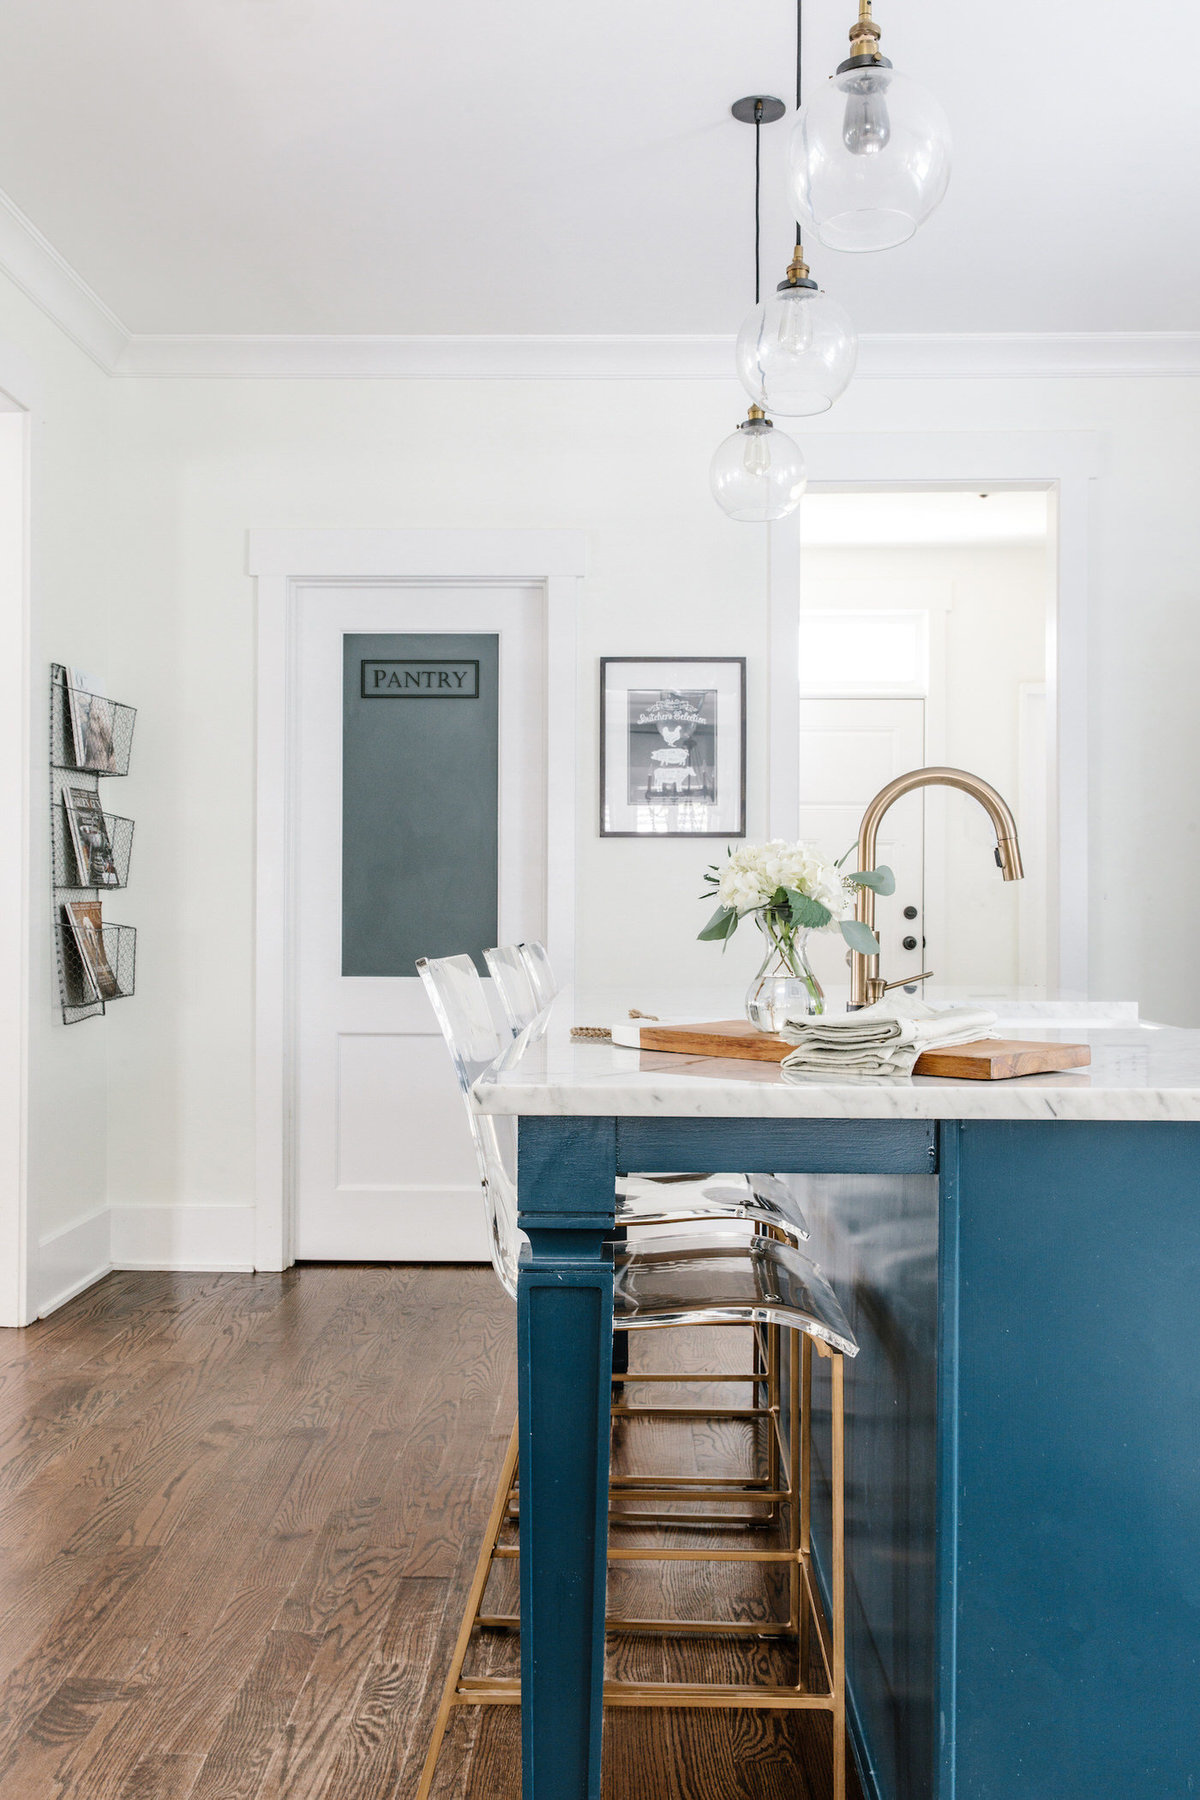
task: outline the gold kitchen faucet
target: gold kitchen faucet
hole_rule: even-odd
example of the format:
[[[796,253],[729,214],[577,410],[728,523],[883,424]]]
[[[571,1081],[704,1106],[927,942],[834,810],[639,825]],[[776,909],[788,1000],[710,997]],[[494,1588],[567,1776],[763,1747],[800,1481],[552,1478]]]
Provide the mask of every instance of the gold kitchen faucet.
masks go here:
[[[988,814],[996,831],[996,859],[1004,881],[1020,880],[1024,873],[1015,820],[1007,803],[990,784],[970,772],[946,766],[928,766],[895,777],[868,803],[860,827],[857,849],[857,870],[872,871],[876,865],[878,831],[883,818],[895,801],[910,791],[936,785],[958,788],[974,797]],[[850,1011],[877,1002],[888,989],[928,979],[932,971],[887,983],[879,973],[879,955],[850,951]],[[875,922],[875,891],[865,885],[857,890],[856,918],[873,930]]]

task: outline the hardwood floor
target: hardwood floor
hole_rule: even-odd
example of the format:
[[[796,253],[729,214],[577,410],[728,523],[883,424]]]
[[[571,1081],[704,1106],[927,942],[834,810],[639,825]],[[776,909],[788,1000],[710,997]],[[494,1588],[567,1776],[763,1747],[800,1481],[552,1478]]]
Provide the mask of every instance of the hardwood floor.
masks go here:
[[[415,1793],[431,1721],[515,1408],[513,1309],[488,1269],[341,1266],[256,1276],[116,1273],[44,1322],[0,1337],[0,1800],[406,1800]],[[825,1800],[829,1790],[828,1724],[793,1715],[613,1712],[606,1720],[606,1800]],[[510,1708],[456,1715],[438,1768],[437,1800],[514,1800],[520,1791],[517,1717]],[[705,1467],[740,1450],[730,1433],[640,1421],[620,1428],[621,1443],[636,1441],[638,1467]],[[721,1656],[720,1648],[626,1639],[614,1659]],[[483,1655],[512,1655],[499,1638]]]

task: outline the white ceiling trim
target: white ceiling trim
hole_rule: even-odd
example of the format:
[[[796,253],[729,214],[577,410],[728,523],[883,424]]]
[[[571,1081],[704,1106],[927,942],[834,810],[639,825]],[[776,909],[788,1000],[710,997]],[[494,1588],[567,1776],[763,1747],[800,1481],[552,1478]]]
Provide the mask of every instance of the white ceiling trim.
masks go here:
[[[731,380],[733,373],[733,336],[143,336],[130,336],[110,372],[123,377],[197,377],[386,378],[442,380]],[[1200,375],[1200,333],[1121,334],[901,334],[866,336],[862,338],[856,378],[1060,378]]]
[[[725,335],[546,335],[448,336],[135,334],[122,322],[6,194],[0,191],[0,269],[109,375],[131,378],[376,378],[441,380],[731,380],[733,337]],[[964,334],[879,334],[861,339],[857,378],[1048,378],[1200,375],[1200,332],[1154,333]]]

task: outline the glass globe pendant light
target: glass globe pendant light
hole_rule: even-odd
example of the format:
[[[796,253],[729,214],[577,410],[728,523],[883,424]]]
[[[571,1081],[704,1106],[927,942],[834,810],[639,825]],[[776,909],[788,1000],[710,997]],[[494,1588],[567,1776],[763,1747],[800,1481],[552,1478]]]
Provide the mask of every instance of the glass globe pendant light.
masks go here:
[[[792,438],[777,430],[758,405],[750,406],[747,418],[717,448],[710,466],[710,485],[714,498],[730,518],[740,522],[766,523],[785,517],[797,507],[805,490],[807,478],[804,457]]]
[[[846,388],[854,371],[858,341],[851,321],[844,309],[816,286],[805,261],[802,246],[798,241],[784,280],[767,300],[755,306],[740,328],[736,348],[738,378],[756,404],[785,416],[809,416],[826,411]]]
[[[949,125],[938,100],[910,78],[897,72],[879,49],[880,29],[871,16],[871,0],[859,0],[859,17],[850,31],[851,55],[801,109],[790,140],[790,169],[795,206],[801,218],[811,222],[821,242],[832,249],[861,253],[889,248],[908,240],[944,197],[949,179],[951,148]]]

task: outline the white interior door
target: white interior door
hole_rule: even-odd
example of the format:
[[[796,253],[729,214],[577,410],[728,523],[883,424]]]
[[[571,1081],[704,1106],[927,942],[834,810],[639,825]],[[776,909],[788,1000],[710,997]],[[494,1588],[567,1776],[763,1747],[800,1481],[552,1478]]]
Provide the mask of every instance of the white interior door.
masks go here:
[[[844,699],[803,699],[800,704],[800,837],[812,841],[836,857],[855,843],[865,806],[890,779],[925,763],[925,700],[918,698],[852,698]],[[877,900],[877,922],[881,945],[881,970],[889,981],[924,971],[924,806],[921,792],[904,796],[886,815],[880,830],[878,860],[894,869],[897,885],[894,897]],[[830,1002],[837,1008],[846,1002],[849,984],[845,945],[839,933],[819,933],[810,938],[811,960]],[[843,867],[853,868],[853,854]]]
[[[487,1260],[476,1159],[451,1064],[413,965],[416,954],[478,953],[486,942],[544,935],[546,894],[544,594],[537,586],[314,586],[298,591],[295,735],[295,1054],[293,1168],[296,1256],[305,1260]],[[478,731],[485,749],[460,752],[465,733]]]

